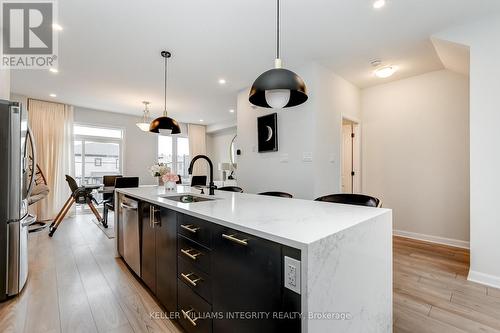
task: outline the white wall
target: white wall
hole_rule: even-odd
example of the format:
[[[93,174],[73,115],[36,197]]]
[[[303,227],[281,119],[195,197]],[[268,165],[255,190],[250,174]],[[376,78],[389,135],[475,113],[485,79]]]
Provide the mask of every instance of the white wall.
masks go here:
[[[0,99],[9,100],[10,96],[10,70],[0,69]]]
[[[138,121],[140,114],[136,117],[127,115],[110,112],[96,110],[75,106],[74,109],[74,119],[75,123],[99,125],[104,125],[112,127],[118,127],[124,129],[123,174],[127,176],[139,176],[141,185],[150,184],[157,184],[156,178],[151,177],[149,170],[150,166],[157,161],[157,135],[149,132],[143,132],[134,124]]]
[[[230,146],[233,139],[236,134],[236,127],[232,127],[212,133],[207,133],[206,143],[207,147],[207,155],[212,161],[214,165],[214,180],[221,180],[222,173],[218,169],[218,163],[230,163]]]
[[[237,102],[238,114],[237,118],[238,146],[242,151],[242,155],[238,157],[238,182],[247,192],[254,193],[273,190],[288,192],[299,198],[311,199],[324,194],[340,192],[340,173],[341,121],[342,113],[358,116],[360,112],[359,89],[322,66],[310,64],[295,71],[304,79],[308,90],[309,100],[302,105],[288,109],[278,110],[255,108],[248,102],[248,88],[239,93]],[[278,152],[257,153],[257,117],[274,112],[278,112]],[[312,161],[303,161],[304,154],[312,156]]]
[[[364,192],[382,199],[384,206],[393,209],[394,230],[457,240],[456,245],[468,246],[469,237],[469,193],[468,94],[468,78],[447,70],[442,70],[362,90],[362,179]]]
[[[500,181],[500,155],[498,151],[500,140],[500,42],[500,15],[489,19],[462,26],[437,34],[435,37],[470,46],[470,175],[470,217],[471,225],[470,232],[471,264],[469,279],[500,287],[500,211],[498,204]]]

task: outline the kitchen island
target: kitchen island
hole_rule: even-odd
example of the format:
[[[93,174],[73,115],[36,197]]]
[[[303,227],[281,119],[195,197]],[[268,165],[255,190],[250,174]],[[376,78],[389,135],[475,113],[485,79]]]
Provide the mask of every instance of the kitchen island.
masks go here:
[[[187,332],[310,332],[392,332],[392,212],[387,209],[364,207],[218,191],[212,196],[200,194],[199,189],[177,185],[177,191],[166,191],[163,187],[146,186],[127,189],[116,189],[115,204],[115,225],[117,229],[117,250],[129,267],[149,288],[166,310],[175,313],[174,317]]]

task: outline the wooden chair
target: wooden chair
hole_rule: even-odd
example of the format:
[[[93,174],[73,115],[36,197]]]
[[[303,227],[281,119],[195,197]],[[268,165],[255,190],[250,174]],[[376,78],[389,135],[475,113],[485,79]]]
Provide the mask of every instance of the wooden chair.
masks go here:
[[[218,188],[216,189],[218,190],[232,192],[243,193],[243,189],[239,187],[235,186],[227,186]]]
[[[293,198],[293,195],[285,192],[273,191],[268,191],[270,192],[266,192],[258,193],[259,195],[270,196],[286,198]]]
[[[343,193],[341,194],[333,194],[320,197],[314,200],[317,201],[346,204],[373,207],[381,207],[381,200],[377,198],[368,195],[356,194]]]
[[[92,191],[100,187],[100,185],[95,185],[79,186],[73,177],[66,175],[66,180],[70,189],[72,193],[62,208],[59,212],[49,228],[49,236],[52,237],[55,232],[67,213],[74,203],[79,204],[87,204],[97,219],[98,222],[102,223],[103,220],[99,213],[94,205],[98,203],[92,194]]]

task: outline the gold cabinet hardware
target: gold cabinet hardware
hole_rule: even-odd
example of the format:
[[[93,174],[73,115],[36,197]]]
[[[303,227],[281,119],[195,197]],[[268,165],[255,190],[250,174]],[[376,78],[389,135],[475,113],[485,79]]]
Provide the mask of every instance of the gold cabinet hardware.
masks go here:
[[[181,224],[180,227],[192,233],[196,233],[200,228],[190,224],[189,225],[185,225]]]
[[[185,274],[186,273],[181,273],[181,277],[186,281],[191,284],[191,285],[195,287],[197,286],[197,282],[199,282],[203,279],[193,274],[195,273],[191,273]],[[190,278],[193,277],[194,277],[194,279]]]
[[[228,235],[226,234],[222,234],[222,237],[226,239],[241,245],[247,246],[248,244],[248,239],[239,239],[235,237],[235,234]]]
[[[195,250],[196,249],[191,248],[189,249],[181,249],[181,253],[182,253],[193,260],[196,260],[198,256],[200,256],[202,253]]]
[[[186,319],[194,326],[198,326],[197,325],[196,321],[200,318],[191,318],[189,314],[195,311],[194,310],[192,307],[190,310],[186,311],[181,309],[181,312],[185,318]]]

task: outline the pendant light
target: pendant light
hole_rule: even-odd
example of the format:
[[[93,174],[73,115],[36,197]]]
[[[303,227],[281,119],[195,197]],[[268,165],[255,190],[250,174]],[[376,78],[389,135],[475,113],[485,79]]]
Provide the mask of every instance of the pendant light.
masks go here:
[[[143,101],[144,107],[143,115],[141,119],[136,125],[138,127],[143,131],[148,132],[150,127],[150,114],[148,106],[149,106],[150,102],[146,101]]]
[[[280,57],[280,0],[277,0],[277,36],[276,51],[275,68],[267,71],[262,74],[256,79],[251,88],[249,96],[250,103],[260,107],[280,109],[299,105],[305,102],[308,98],[304,81],[295,73],[289,70],[282,68],[282,61]]]
[[[167,60],[171,57],[171,53],[167,51],[162,51],[161,55],[164,59],[165,76],[164,77],[164,86],[165,90],[164,97],[164,108],[163,115],[153,120],[150,125],[149,130],[150,132],[159,133],[165,135],[173,134],[177,134],[181,133],[179,125],[177,121],[167,116],[166,100],[167,96]]]

